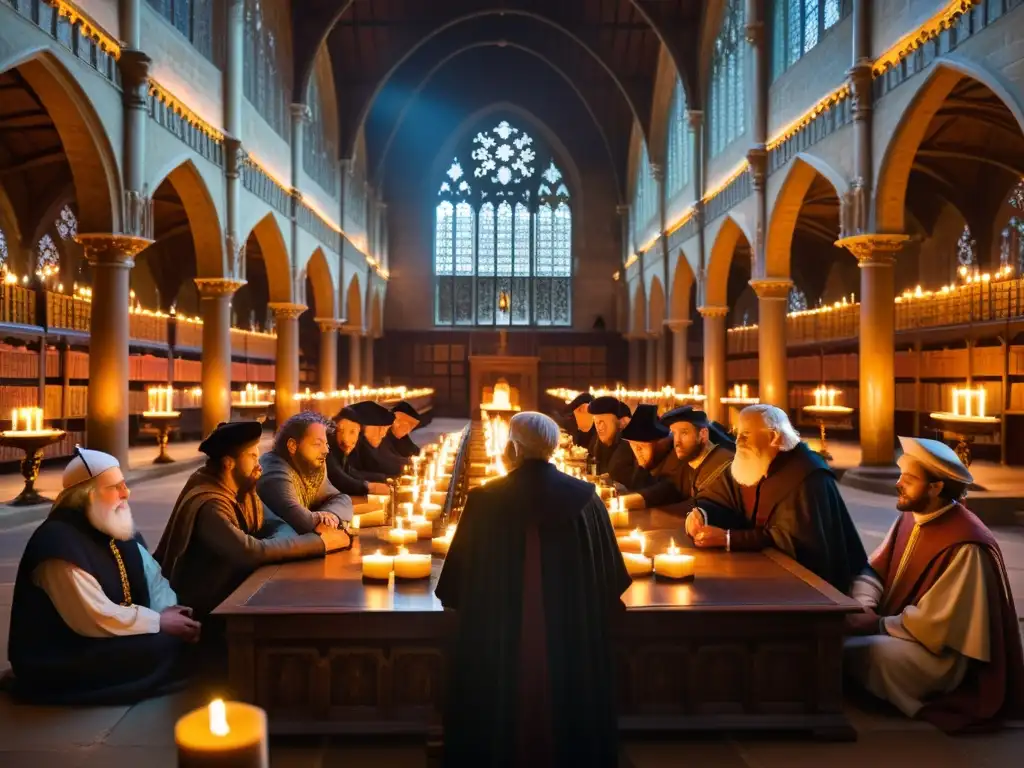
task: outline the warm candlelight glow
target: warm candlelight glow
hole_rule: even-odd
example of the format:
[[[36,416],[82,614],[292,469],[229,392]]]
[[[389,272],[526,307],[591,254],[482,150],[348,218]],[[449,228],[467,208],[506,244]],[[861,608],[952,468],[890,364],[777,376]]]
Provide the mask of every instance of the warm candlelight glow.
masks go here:
[[[379,581],[387,581],[393,569],[393,558],[382,554],[379,548],[375,553],[371,554],[363,555],[362,562],[362,575],[364,579]]]
[[[173,386],[158,386],[148,388],[147,392],[148,398],[148,407],[146,412],[152,414],[167,414],[176,413],[174,409],[174,395],[175,391]]]
[[[12,426],[11,433],[25,434],[34,433],[41,433],[45,431],[43,425],[44,413],[42,408],[34,407],[28,407],[26,408],[16,408],[12,409]]]
[[[227,735],[230,731],[226,716],[226,708],[223,699],[215,699],[209,703],[209,715],[210,731],[216,736],[222,737]]]
[[[650,575],[653,566],[651,558],[639,553],[624,552],[622,555],[627,571],[631,577],[644,576]]]
[[[953,415],[958,416],[986,418],[986,389],[980,386],[975,388],[953,388],[952,404],[953,408]],[[961,402],[964,407],[961,411]]]
[[[674,539],[670,539],[670,544],[665,553],[659,554],[655,556],[653,565],[655,574],[660,577],[672,579],[685,579],[693,576],[695,559],[692,555],[682,555],[679,547],[675,545]]]

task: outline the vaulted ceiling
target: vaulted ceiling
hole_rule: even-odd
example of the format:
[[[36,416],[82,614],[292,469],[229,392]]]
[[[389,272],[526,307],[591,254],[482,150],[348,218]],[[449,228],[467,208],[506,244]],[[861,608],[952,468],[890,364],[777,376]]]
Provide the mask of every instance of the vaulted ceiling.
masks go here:
[[[295,71],[300,94],[304,92],[319,45],[328,45],[338,94],[342,156],[351,157],[360,126],[366,125],[370,171],[377,178],[386,174],[396,139],[414,111],[410,105],[431,91],[436,102],[440,77],[456,66],[458,90],[493,95],[493,101],[511,100],[507,93],[512,80],[528,77],[527,97],[533,84],[543,92],[546,79],[561,81],[578,107],[568,111],[591,124],[584,129],[601,137],[605,161],[623,195],[631,131],[635,120],[649,137],[655,78],[662,44],[666,47],[691,94],[690,104],[699,104],[696,59],[704,0],[307,0],[293,4]],[[564,105],[556,101],[544,103],[521,104],[546,122]],[[510,69],[510,65],[531,58],[533,66]]]

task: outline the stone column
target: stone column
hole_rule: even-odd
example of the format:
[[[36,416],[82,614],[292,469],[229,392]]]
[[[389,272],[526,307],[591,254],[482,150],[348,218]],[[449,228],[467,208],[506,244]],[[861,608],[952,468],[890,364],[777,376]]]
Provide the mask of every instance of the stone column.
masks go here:
[[[644,387],[656,388],[658,386],[657,375],[658,340],[656,335],[649,333],[646,337],[646,352],[644,378],[642,385]]]
[[[895,373],[894,368],[895,342],[895,294],[894,271],[896,256],[910,238],[906,234],[870,234],[847,237],[836,243],[848,249],[857,258],[861,273],[861,292],[859,341],[860,393],[859,414],[862,467],[890,468],[894,462]]]
[[[759,299],[758,322],[759,400],[774,405],[788,411],[788,381],[786,335],[786,318],[791,281],[782,279],[766,279],[749,282]]]
[[[374,385],[374,345],[375,339],[371,334],[367,334],[363,340],[364,349],[363,364],[361,371],[364,384],[371,387]]]
[[[241,173],[248,157],[241,144],[242,122],[244,51],[244,0],[225,0],[225,63],[223,73],[224,164],[225,172],[225,227],[226,275],[244,278],[246,271],[244,252],[246,237],[238,231],[241,191]]]
[[[221,278],[195,278],[200,297],[201,315],[203,320],[201,370],[202,400],[202,427],[204,436],[208,435],[222,422],[231,421],[231,396],[232,370],[230,329],[232,297],[237,290],[244,285],[244,281]]]
[[[622,256],[621,262],[624,266],[629,257],[631,249],[630,234],[630,206],[627,204],[620,204],[615,207],[620,219],[621,244]],[[625,281],[625,273],[621,277]]]
[[[141,51],[124,49],[118,61],[122,82],[122,97],[124,108],[124,140],[123,177],[126,192],[143,193],[145,182],[144,170],[146,125],[148,121],[147,100],[151,59]]]
[[[89,367],[89,385],[87,392],[86,440],[88,447],[106,452],[116,457],[124,468],[128,468],[129,364],[129,275],[136,255],[150,245],[152,241],[142,237],[118,234],[81,234],[76,237],[93,269],[93,298],[91,306]]]
[[[666,349],[664,332],[663,330],[656,335],[656,354],[655,373],[656,381],[655,386],[660,387],[664,387],[667,381],[666,366]]]
[[[681,393],[687,391],[690,386],[688,375],[688,331],[693,321],[688,320],[671,320],[666,323],[672,334],[672,385],[677,392]]]
[[[275,302],[268,305],[274,314],[277,336],[275,378],[276,395],[275,402],[275,416],[278,429],[291,416],[299,411],[295,397],[299,388],[299,354],[298,317],[307,310],[306,305],[280,302]]]
[[[726,408],[720,403],[720,398],[725,396],[727,387],[726,380],[727,375],[726,364],[726,319],[728,312],[728,306],[704,306],[697,309],[703,318],[704,352],[704,384],[703,389],[706,396],[705,409],[709,417],[722,423],[726,423],[727,417]]]
[[[632,387],[636,387],[641,378],[641,339],[635,336],[627,336],[626,338],[628,345],[628,371],[627,386]]]
[[[361,329],[348,327],[342,330],[348,337],[348,350],[349,354],[348,377],[348,383],[360,388],[363,383],[361,373],[361,356],[360,339],[362,334]]]
[[[118,3],[120,31],[120,38],[124,49],[137,50],[141,48],[141,20],[143,0],[122,0]]]
[[[315,318],[320,330],[319,377],[319,389],[325,393],[337,391],[337,373],[338,365],[337,354],[339,321],[331,318]]]

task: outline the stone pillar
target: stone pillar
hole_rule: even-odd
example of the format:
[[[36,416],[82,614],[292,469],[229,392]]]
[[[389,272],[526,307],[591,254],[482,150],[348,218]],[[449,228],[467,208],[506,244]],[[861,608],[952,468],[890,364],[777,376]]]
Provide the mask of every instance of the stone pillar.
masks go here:
[[[276,395],[275,402],[275,416],[278,429],[291,416],[299,411],[295,397],[299,388],[299,354],[298,317],[308,309],[305,305],[280,302],[275,302],[268,305],[274,314],[277,336],[275,378]]]
[[[93,298],[91,306],[89,372],[89,385],[87,393],[86,442],[88,447],[106,452],[116,457],[124,468],[128,469],[129,364],[129,276],[136,255],[150,245],[152,241],[138,236],[116,234],[81,234],[76,237],[93,269]]]
[[[361,350],[360,345],[361,329],[355,328],[343,329],[348,337],[348,350],[349,354],[348,377],[348,383],[360,388],[363,383],[361,375]]]
[[[137,50],[125,50],[121,52],[118,63],[122,81],[122,97],[124,108],[124,143],[123,176],[126,192],[143,193],[145,182],[144,166],[146,125],[148,121],[147,98],[149,83],[149,73],[152,61],[147,55]]]
[[[339,321],[331,318],[315,318],[320,330],[319,375],[319,389],[325,393],[337,391],[337,373],[338,365],[337,354]]]
[[[646,337],[646,353],[643,387],[657,388],[658,384],[657,377],[657,368],[658,340],[656,335],[649,333]]]
[[[123,48],[129,50],[139,50],[141,46],[141,20],[143,0],[120,0],[118,4],[119,8],[119,30]]]
[[[635,336],[627,336],[629,363],[628,371],[627,386],[632,387],[636,387],[641,379],[641,339]]]
[[[656,387],[664,387],[667,382],[666,365],[666,349],[664,332],[663,330],[657,334],[656,341],[656,353],[657,355],[655,367]]]
[[[788,381],[786,335],[786,319],[791,281],[782,279],[767,279],[749,282],[759,299],[758,322],[759,398],[761,402],[771,404],[788,411]]]
[[[200,297],[201,315],[203,320],[201,370],[202,400],[202,428],[204,437],[209,434],[222,422],[231,421],[231,394],[232,372],[230,326],[231,320],[231,303],[234,293],[244,285],[243,281],[221,278],[195,278]]]
[[[246,239],[245,234],[239,232],[239,218],[241,190],[241,173],[247,159],[247,154],[241,146],[242,122],[244,52],[244,0],[225,0],[225,63],[223,73],[223,96],[225,191],[225,220],[224,225],[226,258],[225,273],[230,276],[244,278],[246,271],[244,251]]]
[[[690,386],[688,375],[688,331],[693,321],[688,320],[673,320],[666,323],[672,334],[672,385],[678,394],[687,391]]]
[[[704,351],[704,392],[706,396],[705,409],[710,419],[725,423],[727,419],[726,409],[719,400],[726,395],[727,384],[726,355],[726,317],[728,313],[728,306],[702,306],[698,310],[703,319]]]
[[[888,468],[894,464],[895,373],[894,368],[895,342],[894,268],[896,256],[910,238],[905,234],[869,234],[849,237],[838,241],[837,245],[847,248],[857,258],[861,273],[861,289],[859,345],[860,389],[859,417],[862,458],[861,466]]]
[[[225,134],[240,140],[242,133],[242,110],[244,87],[243,83],[244,67],[244,0],[225,0],[225,41],[224,92],[223,101]]]
[[[375,340],[373,336],[369,334],[363,339],[364,350],[362,371],[363,384],[372,387],[374,384],[374,345]]]

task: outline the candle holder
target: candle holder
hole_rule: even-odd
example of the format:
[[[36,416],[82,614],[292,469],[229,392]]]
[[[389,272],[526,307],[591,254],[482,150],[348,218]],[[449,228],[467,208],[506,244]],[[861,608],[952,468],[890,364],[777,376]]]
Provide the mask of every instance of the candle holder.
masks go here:
[[[9,506],[27,506],[52,502],[52,500],[39,494],[34,488],[34,484],[38,477],[43,457],[43,451],[46,447],[63,439],[67,433],[62,430],[45,429],[31,432],[6,431],[0,432],[0,445],[22,450],[25,454],[20,466],[22,476],[25,482],[22,490],[16,498],[9,502]]]
[[[250,420],[254,420],[262,424],[266,422],[268,408],[273,404],[268,402],[237,402],[232,405],[232,408],[239,412],[243,417]]]
[[[968,416],[946,412],[934,412],[929,415],[937,424],[937,428],[944,433],[952,434],[957,441],[954,451],[965,467],[970,467],[972,460],[971,445],[974,441],[975,436],[993,434],[998,430],[1000,423],[1000,418],[991,416]]]
[[[851,407],[836,405],[809,405],[802,408],[803,412],[817,421],[819,427],[821,444],[818,454],[827,461],[831,461],[833,456],[828,449],[827,444],[826,426],[836,426],[844,422],[855,410]]]
[[[150,412],[148,411],[143,413],[143,417],[157,428],[158,432],[159,455],[153,460],[153,464],[165,464],[174,463],[175,460],[167,453],[166,448],[170,430],[174,424],[181,416],[180,412],[175,411],[161,412]]]

